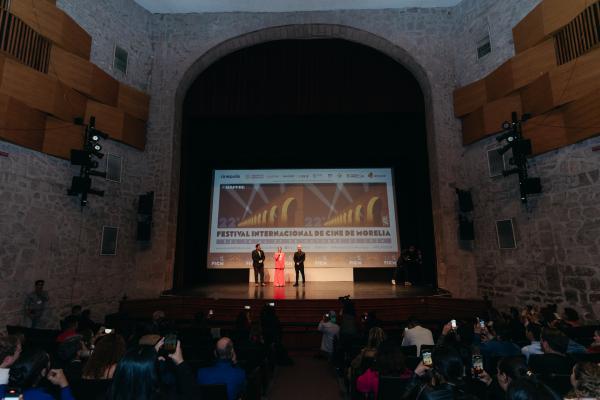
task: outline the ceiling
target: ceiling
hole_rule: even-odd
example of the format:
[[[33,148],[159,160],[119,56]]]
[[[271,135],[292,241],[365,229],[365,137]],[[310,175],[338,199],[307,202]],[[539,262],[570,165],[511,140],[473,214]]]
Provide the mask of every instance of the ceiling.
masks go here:
[[[215,12],[277,12],[334,10],[349,9],[377,9],[418,7],[422,8],[439,7],[451,7],[457,5],[462,0],[133,0],[152,13],[192,13]]]

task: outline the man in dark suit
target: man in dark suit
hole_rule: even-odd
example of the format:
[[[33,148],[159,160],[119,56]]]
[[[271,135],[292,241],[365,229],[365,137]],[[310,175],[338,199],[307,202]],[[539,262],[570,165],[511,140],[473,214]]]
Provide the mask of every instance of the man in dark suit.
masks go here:
[[[264,253],[261,249],[260,244],[256,244],[256,249],[252,253],[253,266],[254,272],[255,282],[255,286],[259,286],[259,276],[260,278],[260,282],[262,286],[265,286],[264,279],[264,263],[265,257]]]
[[[297,287],[298,285],[299,272],[301,273],[303,281],[303,287],[305,284],[305,277],[304,268],[305,254],[302,250],[302,247],[299,243],[297,247],[297,252],[294,253],[294,260],[295,274],[296,278],[295,283],[293,286]]]

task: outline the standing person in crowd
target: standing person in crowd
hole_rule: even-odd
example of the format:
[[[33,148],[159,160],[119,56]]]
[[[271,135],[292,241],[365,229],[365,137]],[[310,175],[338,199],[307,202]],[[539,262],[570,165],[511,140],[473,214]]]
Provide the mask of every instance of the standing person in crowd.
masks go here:
[[[281,287],[285,286],[285,277],[284,273],[285,265],[285,254],[282,250],[282,247],[278,247],[277,251],[274,255],[275,266],[274,281],[274,287]]]
[[[255,286],[258,286],[260,281],[261,286],[265,286],[264,279],[264,265],[265,255],[261,248],[259,243],[255,245],[255,249],[251,255],[253,263]]]
[[[335,323],[336,319],[335,311],[332,310],[324,315],[322,319],[318,325],[318,331],[323,333],[320,348],[321,352],[325,354],[328,359],[331,360],[333,355],[334,349],[334,339],[339,336],[340,327]]]
[[[396,285],[399,280],[403,281],[405,286],[411,286],[416,283],[421,282],[419,278],[421,274],[422,258],[421,252],[415,247],[417,246],[411,244],[408,248],[402,251],[397,261],[393,279],[391,284]]]
[[[410,346],[415,345],[417,348],[417,354],[420,354],[420,349],[421,345],[434,345],[433,337],[432,333],[429,329],[421,327],[420,323],[415,316],[411,316],[408,320],[408,324],[407,328],[404,333],[404,335],[401,346]]]
[[[35,283],[35,290],[27,295],[25,302],[25,311],[26,317],[30,319],[31,323],[31,328],[38,328],[44,313],[44,311],[49,300],[48,292],[44,291],[45,280],[37,280]]]
[[[302,251],[302,245],[298,243],[297,248],[297,252],[295,252],[293,257],[294,261],[295,273],[295,284],[292,286],[296,287],[298,286],[299,278],[299,272],[302,276],[302,283],[304,287],[306,280],[305,281],[304,265],[306,253]]]

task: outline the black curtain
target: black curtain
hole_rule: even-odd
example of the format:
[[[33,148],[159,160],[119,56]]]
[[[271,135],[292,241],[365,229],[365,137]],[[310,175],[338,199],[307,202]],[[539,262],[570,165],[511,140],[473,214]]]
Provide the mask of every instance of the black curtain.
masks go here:
[[[433,283],[435,278],[435,255],[423,99],[419,85],[410,72],[390,58],[368,47],[340,40],[284,40],[250,47],[224,57],[201,74],[188,92],[184,106],[181,177],[175,276],[175,288],[182,288],[204,282],[229,280],[242,281],[247,278],[247,270],[234,271],[208,270],[206,266],[210,202],[213,169],[392,167],[395,171],[397,211],[402,247],[415,244],[424,251],[426,265],[426,279]]]

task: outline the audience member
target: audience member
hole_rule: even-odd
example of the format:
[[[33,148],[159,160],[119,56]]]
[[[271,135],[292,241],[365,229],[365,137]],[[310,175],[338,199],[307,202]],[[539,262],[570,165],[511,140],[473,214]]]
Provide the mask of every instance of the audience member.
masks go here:
[[[487,361],[488,360],[498,357],[506,357],[519,355],[521,352],[518,346],[508,340],[510,334],[507,326],[500,322],[496,322],[493,324],[483,328],[477,323],[474,326],[474,331],[473,344],[479,347],[481,353]]]
[[[541,344],[544,354],[535,358],[530,359],[530,368],[537,374],[542,374],[546,375],[555,374],[562,374],[567,375],[571,374],[574,363],[573,359],[566,355],[569,339],[561,332],[555,329],[549,328],[543,328],[541,335]]]
[[[506,396],[506,392],[510,383],[516,380],[529,377],[531,374],[523,356],[513,356],[509,357],[504,357],[499,360],[497,366],[496,380],[493,380],[491,376],[484,370],[478,373],[477,377],[488,386],[488,389],[486,397],[488,399],[504,399]]]
[[[485,387],[477,388],[473,383],[469,382],[465,379],[465,366],[459,354],[453,349],[443,346],[434,348],[432,356],[432,368],[426,367],[421,362],[415,371],[415,375],[426,377],[426,383],[416,388],[409,394],[409,398],[413,398],[418,400],[439,399],[449,399],[474,400],[478,398],[474,393],[478,393],[483,392]],[[479,385],[483,385],[480,381]]]
[[[50,358],[46,352],[42,351],[36,351],[22,355],[12,366],[10,370],[9,385],[20,388],[23,392],[23,396],[25,400],[51,400],[55,398],[42,388],[41,382],[45,378],[53,384],[60,387],[60,400],[75,400],[69,387],[69,383],[62,370],[50,368]],[[4,396],[5,387],[0,388],[0,397]]]
[[[363,363],[366,358],[374,360],[377,354],[377,350],[380,345],[386,338],[384,331],[379,327],[373,327],[369,332],[368,340],[366,345],[360,352],[352,361],[350,365],[350,377],[354,377],[359,375],[363,373],[366,369]]]
[[[374,393],[374,398],[378,398],[379,381],[379,377],[384,376],[391,376],[403,378],[407,380],[411,379],[413,374],[411,370],[406,367],[404,355],[399,347],[393,340],[386,340],[381,342],[377,350],[377,355],[374,366],[366,369],[364,373],[357,378],[356,385],[357,391],[366,394]]]
[[[325,314],[321,320],[318,325],[318,331],[323,333],[320,348],[321,352],[325,354],[331,361],[334,350],[334,342],[336,338],[339,338],[340,327],[335,323],[335,318],[336,316],[334,311],[329,311],[331,312]]]
[[[122,336],[117,334],[112,333],[101,337],[96,340],[94,350],[90,357],[87,361],[82,371],[81,381],[74,382],[74,391],[77,398],[82,399],[104,399],[112,381],[116,369],[119,362],[126,352],[125,342]]]
[[[78,335],[77,331],[79,320],[76,316],[69,316],[64,319],[63,324],[63,331],[57,336],[56,340],[59,344],[70,338]]]
[[[232,341],[228,338],[224,337],[217,342],[215,351],[217,360],[214,366],[207,368],[202,368],[197,371],[197,383],[201,385],[218,384],[225,384],[227,388],[228,400],[234,400],[238,399],[244,390],[245,382],[245,371],[236,366],[236,355]]]
[[[402,346],[410,346],[415,345],[417,348],[417,354],[420,354],[420,349],[421,345],[434,345],[433,337],[432,333],[429,329],[421,327],[419,322],[415,316],[411,316],[408,320],[408,329],[405,330],[402,342]]]
[[[589,362],[579,362],[573,368],[572,373],[570,378],[573,389],[567,396],[567,399],[600,399],[600,365]]]
[[[93,332],[97,332],[100,326],[100,325],[92,320],[91,315],[91,311],[90,309],[86,309],[81,312],[81,315],[79,319],[79,323],[78,328],[80,332],[84,330],[89,330]]]
[[[600,330],[595,330],[594,332],[593,341],[589,347],[588,346],[587,352],[592,353],[600,353]]]
[[[526,334],[527,338],[530,342],[530,345],[525,346],[521,349],[521,353],[529,360],[529,356],[533,354],[543,354],[540,340],[542,327],[540,325],[533,323],[528,323],[526,327]]]
[[[16,336],[10,335],[0,335],[0,385],[7,385],[9,378],[9,369],[20,357],[22,347],[20,340]]]
[[[47,292],[43,290],[45,281],[43,280],[37,280],[35,283],[35,290],[27,295],[25,302],[25,311],[26,317],[30,319],[31,323],[31,328],[38,328],[41,320],[43,316],[46,305],[49,301],[49,297]]]
[[[75,387],[77,382],[81,379],[83,364],[83,359],[89,357],[89,351],[83,342],[81,335],[77,335],[65,340],[58,346],[57,354],[60,367],[62,368],[66,377],[73,387]]]
[[[569,307],[565,307],[563,314],[563,318],[562,320],[567,327],[577,327],[581,326],[580,318],[578,312],[574,309]]]
[[[108,391],[107,400],[134,400],[193,399],[193,377],[183,358],[180,342],[178,340],[175,353],[159,356],[163,351],[164,338],[154,346],[135,346],[127,351],[118,364],[113,376],[113,380]],[[176,379],[176,391],[169,391],[162,382],[158,373],[157,362],[165,362],[170,359],[175,365]]]
[[[521,378],[512,382],[508,385],[506,400],[562,400],[560,396],[558,395],[548,387],[542,383],[530,378],[525,379]]]

